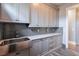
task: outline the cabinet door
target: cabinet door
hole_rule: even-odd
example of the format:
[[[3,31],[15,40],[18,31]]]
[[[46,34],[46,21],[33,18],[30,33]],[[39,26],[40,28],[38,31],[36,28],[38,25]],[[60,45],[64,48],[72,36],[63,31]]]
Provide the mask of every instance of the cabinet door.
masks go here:
[[[45,15],[44,12],[45,11],[44,6],[45,5],[41,4],[39,6],[39,11],[38,16],[39,20],[38,21],[39,27],[44,27],[45,21],[44,22],[45,18],[44,20]]]
[[[38,6],[36,6],[31,4],[31,18],[29,27],[38,27],[39,26],[38,21],[39,17],[38,19],[38,14],[39,10]]]
[[[48,27],[48,14],[49,16],[48,11],[48,6],[44,4],[40,4],[39,9],[39,26],[42,27]]]
[[[44,24],[43,22],[44,26],[44,27],[48,27],[49,15],[49,6],[45,5],[44,8]]]
[[[49,22],[48,26],[51,27],[53,27],[53,24],[52,26],[53,22],[53,13],[51,12],[53,12],[51,7],[50,6],[49,17]]]
[[[48,6],[44,4],[40,4],[39,7],[39,21],[38,19],[39,23],[39,26],[42,27],[48,27],[48,23],[49,17],[48,19],[49,15],[49,7]]]
[[[43,40],[42,38],[42,54],[46,53],[48,50],[48,38],[44,38]]]
[[[18,6],[19,4],[18,16],[18,20],[23,23],[29,23],[29,20],[30,16],[29,18],[30,14],[30,4],[28,3],[19,3]]]
[[[18,14],[18,4],[14,3],[13,4],[11,3],[7,4],[9,3],[3,3],[5,4],[1,4],[1,18],[3,22],[13,22],[17,20]],[[1,20],[0,19],[0,21],[1,21]]]
[[[53,25],[51,26],[56,27],[57,23],[58,24],[57,20],[58,22],[57,17],[57,11],[54,7],[52,10],[52,12],[53,16],[52,14],[53,19],[52,17],[53,21]]]
[[[31,5],[31,18],[30,27],[48,27],[49,15],[49,6],[48,6],[44,4],[40,4],[36,6],[35,5]]]
[[[36,40],[32,41],[32,47],[30,49],[30,55],[32,56],[36,56],[41,54],[41,41],[39,40]]]
[[[29,56],[29,49],[25,49],[24,50],[16,51],[18,52],[14,55],[19,56]]]
[[[52,27],[56,27],[58,25],[58,21],[57,17],[58,19],[57,15],[58,17],[57,13],[57,9],[54,8],[46,5],[44,4],[40,4],[38,7],[39,12],[38,15],[38,21],[39,27],[49,27],[47,26]]]
[[[55,47],[55,43],[56,43],[54,38],[53,37],[49,37],[48,40],[48,51],[54,49]]]
[[[62,35],[57,36],[55,37],[56,43],[56,47],[58,47],[62,46]]]
[[[8,3],[10,4],[6,3],[1,5],[2,11],[1,15],[2,13],[1,19],[4,19],[5,22],[9,22],[22,23],[29,23],[29,17],[30,15],[29,14],[30,4],[26,3],[27,4],[23,3]]]
[[[58,23],[57,17],[58,19],[57,14],[57,10],[55,8],[51,8],[50,6],[49,16],[50,14],[49,19],[49,27],[56,27]]]

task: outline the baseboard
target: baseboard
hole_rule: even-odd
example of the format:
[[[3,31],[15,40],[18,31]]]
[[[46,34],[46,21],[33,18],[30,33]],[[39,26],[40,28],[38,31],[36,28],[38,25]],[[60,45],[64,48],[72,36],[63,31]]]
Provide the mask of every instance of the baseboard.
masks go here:
[[[63,46],[61,47],[66,48],[66,45],[64,44],[61,45]]]
[[[79,45],[79,43],[76,43],[76,45]]]
[[[76,45],[76,43],[72,41],[69,41],[68,44],[68,48],[71,49],[75,49]]]

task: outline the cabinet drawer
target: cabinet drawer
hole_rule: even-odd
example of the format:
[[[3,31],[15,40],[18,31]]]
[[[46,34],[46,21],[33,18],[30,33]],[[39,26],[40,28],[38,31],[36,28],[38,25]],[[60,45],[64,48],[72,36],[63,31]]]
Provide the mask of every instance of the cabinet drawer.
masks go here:
[[[55,44],[55,40],[51,40],[50,39],[49,44]]]
[[[54,49],[56,47],[54,43],[53,45],[51,45],[49,46],[49,50]]]
[[[42,44],[40,39],[38,39],[33,41],[32,40],[32,45],[30,49],[30,54],[31,56],[35,56],[41,54],[41,44]]]
[[[21,41],[23,42],[19,42],[17,45],[17,48],[15,49],[20,50],[27,48],[29,48],[30,47],[29,42],[30,41]]]
[[[5,46],[0,46],[0,57],[2,55],[6,55],[8,53],[9,49],[8,50],[9,46],[7,45],[3,45]]]
[[[55,48],[56,42],[54,41],[50,42],[49,43],[49,50]]]
[[[16,53],[16,56],[29,56],[29,49],[23,49],[25,50],[21,50]]]

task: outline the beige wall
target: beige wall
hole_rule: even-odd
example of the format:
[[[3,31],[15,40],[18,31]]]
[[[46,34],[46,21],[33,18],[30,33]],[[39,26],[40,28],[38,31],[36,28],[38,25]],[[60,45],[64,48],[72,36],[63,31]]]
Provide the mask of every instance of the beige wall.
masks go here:
[[[71,42],[75,44],[76,44],[76,37],[75,32],[76,34],[75,30],[76,32],[76,9],[74,8],[70,9],[68,11],[68,32],[69,36],[68,34],[69,38],[69,42]]]
[[[75,11],[77,11],[77,15],[76,24],[76,43],[79,44],[79,8]]]

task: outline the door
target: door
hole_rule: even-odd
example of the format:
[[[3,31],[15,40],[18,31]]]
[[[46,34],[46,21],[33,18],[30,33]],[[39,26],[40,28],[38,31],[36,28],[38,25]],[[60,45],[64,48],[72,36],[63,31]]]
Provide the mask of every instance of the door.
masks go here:
[[[70,49],[74,49],[75,48],[76,40],[76,34],[75,36],[76,32],[76,29],[75,31],[76,26],[75,28],[76,22],[75,24],[76,20],[76,9],[74,8],[70,8],[72,9],[68,9],[68,29],[69,33],[68,31],[68,37],[69,41],[67,42],[69,42],[68,46]]]

